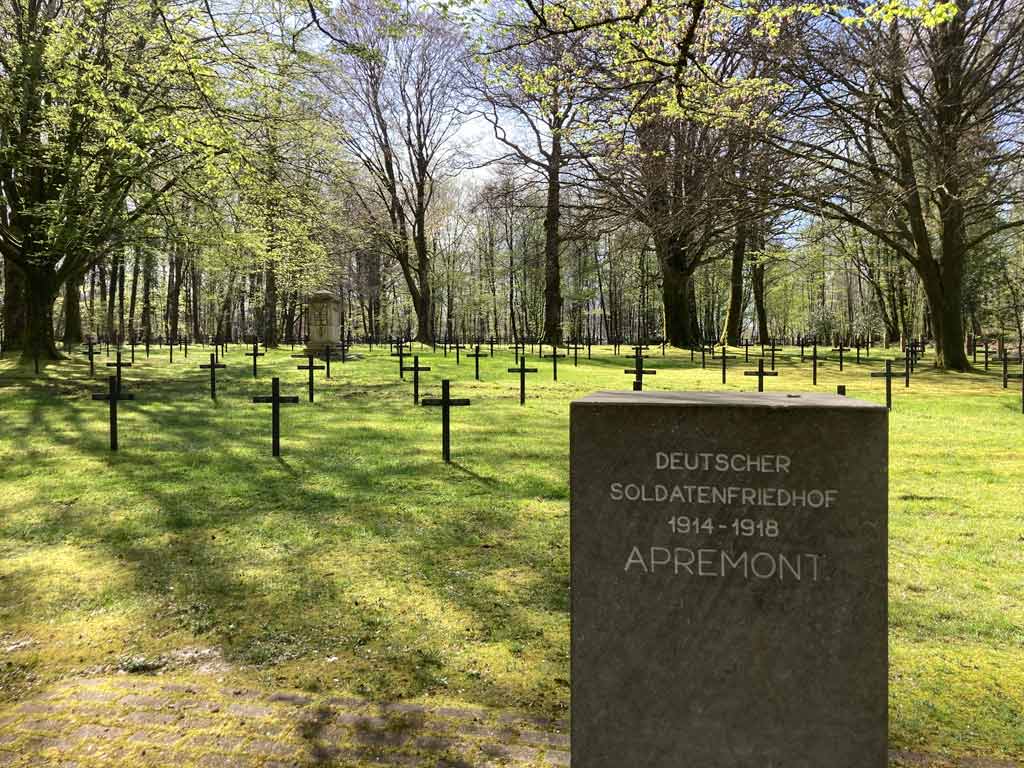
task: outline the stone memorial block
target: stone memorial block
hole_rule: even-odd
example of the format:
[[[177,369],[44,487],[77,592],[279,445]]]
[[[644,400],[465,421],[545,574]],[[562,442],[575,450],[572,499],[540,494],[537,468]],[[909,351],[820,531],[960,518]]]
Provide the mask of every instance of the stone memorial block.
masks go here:
[[[309,337],[307,343],[307,351],[318,355],[327,347],[335,348],[341,345],[341,302],[332,291],[322,290],[314,293],[309,297],[308,308],[308,321]]]
[[[887,765],[887,410],[882,406],[833,395],[769,393],[603,392],[573,402],[571,412],[572,764],[579,768],[882,768]]]

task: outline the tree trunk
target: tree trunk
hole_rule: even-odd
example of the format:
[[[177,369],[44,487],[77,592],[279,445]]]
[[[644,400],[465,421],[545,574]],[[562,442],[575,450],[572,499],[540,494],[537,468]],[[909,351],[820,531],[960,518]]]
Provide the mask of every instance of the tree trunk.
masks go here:
[[[562,163],[561,154],[561,140],[557,131],[552,138],[551,151],[548,160],[548,169],[546,211],[544,221],[545,243],[545,303],[544,340],[551,345],[560,345],[562,340],[562,299],[560,286],[560,172]]]
[[[65,297],[64,301],[65,311],[63,341],[64,348],[68,349],[82,342],[82,323],[80,297],[80,278],[65,281]]]
[[[655,247],[662,273],[662,296],[665,313],[667,339],[672,346],[683,348],[692,347],[696,341],[693,320],[695,306],[693,293],[692,272],[687,269],[684,249],[675,238],[667,239],[655,233]]]
[[[765,265],[758,260],[752,266],[752,283],[757,321],[759,341],[766,344],[770,339],[765,298]]]
[[[154,271],[153,257],[147,252],[144,258],[143,271],[142,321],[141,326],[142,326],[143,338],[147,343],[152,341],[152,307],[151,303],[152,295],[152,279]]]
[[[920,261],[919,271],[932,316],[936,366],[949,370],[970,371],[970,362],[966,354],[964,328],[962,313],[962,261],[954,258],[940,266],[933,261]]]
[[[747,226],[742,216],[737,224],[735,238],[733,245],[730,278],[730,291],[727,315],[722,341],[730,345],[737,346],[741,341],[744,300],[743,282],[745,257],[747,242]]]
[[[125,340],[125,277],[126,257],[122,253],[119,258],[118,281],[118,336],[119,340]]]
[[[168,329],[167,338],[168,343],[175,343],[178,338],[180,315],[179,301],[184,257],[179,254],[172,254],[168,271],[167,318]]]
[[[142,258],[139,252],[139,248],[136,247],[133,262],[133,269],[131,283],[128,316],[128,335],[130,339],[137,340],[136,314],[138,291],[138,285]]]
[[[53,321],[53,307],[60,288],[52,274],[34,274],[28,273],[26,287],[27,301],[26,324],[23,346],[23,355],[31,359],[37,356],[41,359],[59,359],[60,357],[55,345]]]
[[[278,303],[276,275],[273,265],[269,265],[265,270],[263,323],[264,329],[264,343],[269,347],[277,347],[279,343],[277,319]]]
[[[26,289],[26,280],[23,272],[15,265],[11,259],[4,259],[4,289],[3,326],[5,347],[13,349],[23,348],[28,322],[28,311]]]
[[[201,309],[202,305],[201,301],[202,273],[194,258],[191,265],[192,305],[191,317],[192,325],[192,329],[191,334],[194,341],[202,336]]]

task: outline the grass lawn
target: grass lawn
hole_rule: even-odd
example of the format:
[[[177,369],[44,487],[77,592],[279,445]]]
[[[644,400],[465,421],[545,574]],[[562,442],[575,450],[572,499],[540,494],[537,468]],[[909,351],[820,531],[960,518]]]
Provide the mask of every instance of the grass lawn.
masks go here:
[[[334,363],[330,383],[319,372],[317,403],[305,402],[305,378],[286,348],[262,358],[257,381],[241,346],[233,346],[219,375],[217,403],[211,402],[202,348],[167,363],[166,349],[147,360],[141,350],[124,380],[137,400],[121,404],[121,452],[107,451],[106,404],[89,400],[104,385],[90,378],[84,356],[47,366],[39,378],[12,359],[0,360],[0,709],[61,678],[113,669],[144,670],[196,658],[216,659],[225,677],[252,686],[297,688],[366,697],[509,708],[540,716],[567,717],[569,704],[568,403],[592,390],[629,388],[628,361],[596,347],[594,361],[560,360],[558,382],[552,381],[550,360],[536,362],[542,372],[528,377],[527,407],[520,407],[511,354],[505,347],[481,361],[482,382],[474,382],[472,361],[424,351],[424,394],[437,394],[441,377],[451,378],[453,397],[471,397],[472,407],[453,410],[453,464],[441,463],[439,409],[412,407],[411,381],[399,382],[396,360],[379,348],[348,364]],[[996,371],[950,376],[923,364],[908,393],[897,383],[891,424],[890,553],[890,736],[894,748],[1024,759],[1024,426],[1018,383],[1003,391]],[[652,351],[653,389],[720,390],[720,370],[710,361],[705,371],[685,353]],[[875,351],[870,364],[829,365],[818,375],[820,392],[845,382],[850,396],[884,402],[883,383],[866,375],[882,366]],[[270,407],[250,403],[251,396],[269,394],[271,374],[302,401],[282,408],[282,458],[270,457]],[[810,369],[788,348],[768,390],[811,390]],[[742,377],[742,350],[732,363],[729,389],[752,389],[756,380]]]

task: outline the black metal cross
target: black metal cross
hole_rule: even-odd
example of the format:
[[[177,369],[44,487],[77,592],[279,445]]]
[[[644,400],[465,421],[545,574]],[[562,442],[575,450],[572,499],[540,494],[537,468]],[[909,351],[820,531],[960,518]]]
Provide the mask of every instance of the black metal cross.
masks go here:
[[[325,375],[326,379],[331,380],[331,374],[332,346],[328,344],[323,348],[323,357],[325,364]]]
[[[758,392],[764,392],[764,378],[767,377],[777,376],[779,375],[777,371],[765,371],[763,357],[758,360],[758,371],[745,371],[743,376],[754,376],[758,377]]]
[[[634,368],[630,369],[624,369],[624,373],[633,375],[635,377],[632,387],[633,391],[643,391],[643,375],[656,375],[656,369],[644,369],[643,364],[644,357],[641,348],[636,348],[634,355]]]
[[[548,355],[541,355],[545,358],[551,358],[553,366],[553,381],[557,382],[558,378],[557,373],[558,369],[557,362],[559,358],[565,357],[565,355],[558,353],[558,349],[556,345],[552,344],[552,353]],[[543,349],[543,342],[540,348]]]
[[[727,345],[723,344],[722,346],[721,363],[722,383],[723,385],[727,383],[727,360],[735,357],[727,354],[728,350]]]
[[[526,367],[526,357],[524,353],[521,358],[517,360],[519,367],[507,369],[509,373],[518,373],[520,377],[520,404],[525,406],[526,376],[527,373],[537,373],[539,369]]]
[[[421,367],[419,364],[419,360],[418,355],[414,355],[414,366],[405,366],[402,372],[409,371],[413,373],[413,382],[414,404],[419,404],[419,374],[423,371],[430,371],[431,367]]]
[[[904,362],[904,369],[903,373],[905,385],[905,389],[910,387],[911,374],[913,371],[914,359],[913,355],[908,353],[902,358],[896,358],[893,362]]]
[[[118,451],[118,401],[123,400],[134,400],[134,394],[125,394],[120,391],[120,383],[117,376],[110,375],[108,379],[108,393],[92,393],[92,401],[109,401],[109,419],[110,451]]]
[[[585,346],[580,344],[574,340],[573,342],[567,345],[566,349],[572,351],[574,360],[574,367],[578,367],[578,359],[579,351],[586,348]]]
[[[839,370],[841,373],[844,369],[844,352],[850,351],[850,348],[845,346],[842,340],[840,340],[839,345],[831,350],[839,353]]]
[[[258,358],[264,356],[264,353],[259,352],[259,344],[257,340],[254,340],[252,346],[252,351],[244,354],[248,356],[252,357],[252,374],[253,378],[257,378],[257,368]]]
[[[776,340],[772,339],[768,348],[770,352],[770,362],[771,370],[775,372],[776,364],[776,352],[784,350],[782,346],[777,345]],[[764,350],[764,345],[762,345],[762,357]]]
[[[467,357],[473,358],[475,363],[475,379],[479,381],[480,379],[480,365],[479,361],[481,357],[486,357],[487,355],[481,352],[479,344],[476,344],[473,353],[467,353]]]
[[[442,383],[442,398],[427,398],[422,401],[422,406],[440,406],[442,415],[442,448],[443,458],[446,463],[450,462],[450,407],[468,406],[472,403],[467,398],[456,399],[450,398],[450,381],[446,378]]]
[[[315,356],[311,353],[307,355],[308,361],[307,365],[299,365],[296,369],[308,371],[308,398],[310,403],[314,403],[314,376],[316,370],[325,370],[325,366],[321,365],[315,365]]]
[[[406,347],[404,339],[400,339],[396,342],[391,342],[392,350],[390,356],[398,358],[400,378],[404,380],[404,359],[406,352]],[[411,346],[409,350],[411,353]]]
[[[122,369],[132,367],[132,363],[124,363],[122,360],[121,351],[119,347],[116,351],[116,362],[108,362],[105,366],[116,368],[117,391],[120,392],[122,388]]]
[[[818,377],[818,368],[824,365],[825,363],[819,360],[817,348],[817,342],[815,338],[812,349],[812,384],[817,387]]]
[[[998,353],[994,350],[990,350],[990,343],[987,339],[984,344],[983,354],[984,358],[984,370],[988,371],[990,366],[990,360],[993,355]]]
[[[280,456],[280,404],[297,404],[300,399],[296,396],[280,396],[280,381],[278,377],[272,377],[272,394],[268,396],[258,396],[253,398],[252,402],[257,404],[268,403],[272,404],[272,456]]]
[[[175,339],[170,339],[168,344],[169,358],[169,364],[173,364],[174,351],[175,345]]]
[[[91,339],[86,342],[87,350],[87,355],[89,360],[90,370],[90,377],[94,376],[94,362],[95,350],[94,348],[95,344]]]
[[[451,348],[455,350],[456,356],[456,361],[457,365],[461,365],[461,349],[467,348],[462,344],[457,339],[456,342],[450,345]]]
[[[884,372],[874,372],[869,375],[874,378],[884,378],[886,383],[886,405],[888,410],[892,411],[892,380],[895,376],[904,375],[904,371],[892,371],[892,360],[886,360]]]
[[[511,348],[514,350],[515,359],[517,366],[519,363],[521,354],[525,356],[526,346],[525,341],[519,341],[517,338]]]
[[[1002,378],[1003,388],[1007,390],[1009,379],[1019,377],[1015,374],[1009,374],[1009,363],[1011,362],[1008,355],[1008,352],[1005,348],[1001,359],[1002,363]],[[1013,362],[1023,362],[1019,360]]]
[[[210,370],[210,384],[211,400],[216,400],[216,370],[226,368],[225,364],[219,363],[216,354],[211,352],[209,364],[201,364],[199,369]]]

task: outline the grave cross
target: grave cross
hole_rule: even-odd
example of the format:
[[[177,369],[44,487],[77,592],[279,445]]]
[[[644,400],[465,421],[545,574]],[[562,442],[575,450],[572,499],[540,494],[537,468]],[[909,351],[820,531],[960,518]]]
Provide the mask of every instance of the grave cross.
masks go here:
[[[517,360],[519,367],[515,368],[509,368],[507,373],[518,373],[520,377],[520,406],[525,405],[526,377],[526,373],[537,373],[539,369],[526,367],[526,357],[524,353],[521,359]]]
[[[244,355],[252,357],[252,374],[253,378],[257,378],[257,368],[258,358],[264,356],[264,353],[259,352],[259,343],[254,339],[252,347],[252,351],[244,354]]]
[[[721,365],[722,383],[724,386],[727,382],[727,360],[732,358],[735,356],[728,355],[728,347],[724,343],[722,346]]]
[[[745,371],[743,376],[756,376],[758,379],[758,392],[764,392],[764,378],[767,377],[777,376],[779,375],[777,371],[765,371],[763,357],[758,360],[758,371]]]
[[[209,364],[201,364],[199,369],[210,370],[210,385],[211,399],[216,401],[216,370],[226,368],[225,364],[219,363],[215,353],[210,353],[210,360]]]
[[[458,340],[449,346],[456,351],[456,361],[457,365],[461,365],[461,350],[467,347],[462,344]]]
[[[116,351],[116,361],[112,363],[108,362],[106,366],[116,368],[116,379],[118,392],[120,392],[122,388],[122,369],[132,367],[132,363],[124,363],[122,360],[120,347]]]
[[[784,350],[782,346],[777,345],[776,340],[772,339],[768,348],[770,352],[770,362],[771,370],[775,372],[776,364],[776,352]],[[764,347],[762,344],[762,355],[763,357]]]
[[[88,359],[89,359],[90,371],[90,377],[94,377],[94,360],[95,352],[94,347],[94,343],[91,339],[86,342]]]
[[[513,344],[510,348],[514,350],[515,360],[518,366],[520,359],[520,354],[525,355],[526,347],[525,342],[520,342],[517,338]]]
[[[431,367],[421,367],[419,364],[419,360],[418,355],[414,355],[414,365],[404,367],[402,372],[409,371],[413,373],[414,404],[419,405],[419,374],[423,371],[430,371]]]
[[[442,383],[442,398],[427,398],[422,401],[422,406],[440,406],[442,415],[442,448],[443,458],[446,463],[450,462],[450,407],[468,406],[472,403],[467,398],[454,399],[450,397],[450,381],[446,378]]]
[[[553,344],[552,347],[552,353],[548,355],[541,355],[545,358],[551,358],[553,366],[553,381],[557,382],[558,378],[557,373],[558,368],[557,366],[557,362],[559,358],[565,357],[565,355],[558,353],[557,346]],[[541,352],[543,349],[543,343],[541,343]]]
[[[635,379],[633,383],[633,391],[639,392],[643,390],[643,375],[655,375],[657,371],[654,369],[644,369],[643,364],[644,357],[641,348],[635,348],[634,368],[630,369],[624,369],[624,373],[634,375]]]
[[[983,354],[984,358],[984,370],[988,371],[990,366],[990,360],[993,355],[998,353],[995,351],[990,349],[990,343],[987,339],[984,344]]]
[[[913,371],[914,358],[912,354],[908,354],[901,358],[896,358],[893,362],[904,362],[904,369],[903,373],[905,385],[905,388],[909,388],[910,384],[911,374]]]
[[[1009,374],[1009,366],[1010,360],[1008,355],[1008,351],[1004,348],[1001,362],[1002,360],[1002,378],[1003,388],[1007,390],[1009,379],[1019,377],[1015,374]],[[1018,360],[1013,362],[1023,362]]]
[[[136,340],[133,334],[130,340],[131,363],[134,364],[135,362],[135,354]]]
[[[272,377],[272,394],[268,396],[259,396],[252,398],[252,402],[258,404],[268,403],[272,405],[272,455],[276,457],[280,456],[280,404],[297,404],[300,399],[296,396],[280,396],[280,381],[278,377]]]
[[[580,350],[585,348],[585,346],[578,343],[578,341],[574,341],[566,346],[568,350],[572,351],[574,360],[574,367],[578,367],[578,355]]]
[[[175,345],[175,341],[172,339],[170,339],[168,344],[169,358],[169,364],[173,364],[174,351]]]
[[[473,358],[475,363],[475,378],[478,382],[480,379],[480,365],[479,361],[481,357],[486,357],[486,355],[481,352],[479,343],[474,347],[474,352],[467,353],[467,357]]]
[[[400,378],[404,380],[404,360],[406,349],[404,340],[399,339],[397,343],[393,342],[391,343],[392,349],[390,356],[398,358]],[[411,352],[411,347],[409,351]]]
[[[842,372],[844,368],[844,352],[850,351],[850,348],[845,346],[842,340],[840,340],[839,345],[831,350],[839,352],[839,371]]]
[[[123,400],[134,400],[134,394],[125,394],[120,391],[120,382],[116,376],[110,375],[108,379],[108,393],[92,393],[92,401],[109,401],[109,423],[110,451],[118,451],[118,401]]]
[[[886,383],[886,405],[888,410],[892,411],[892,379],[896,376],[905,374],[904,372],[892,370],[892,360],[886,360],[884,372],[874,372],[869,375],[874,378],[884,378]]]
[[[314,378],[316,370],[325,370],[325,366],[321,365],[316,365],[314,355],[311,353],[307,355],[308,361],[307,365],[299,365],[296,369],[308,371],[308,398],[310,403],[314,403]]]
[[[819,360],[817,348],[817,342],[815,339],[812,349],[812,384],[817,387],[818,377],[818,368],[824,364],[824,362]]]
[[[328,343],[323,349],[323,358],[325,362],[325,375],[326,379],[331,380],[331,374],[332,348]]]

